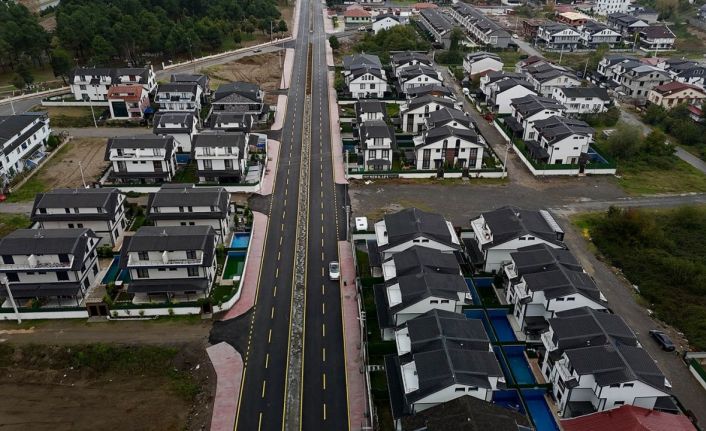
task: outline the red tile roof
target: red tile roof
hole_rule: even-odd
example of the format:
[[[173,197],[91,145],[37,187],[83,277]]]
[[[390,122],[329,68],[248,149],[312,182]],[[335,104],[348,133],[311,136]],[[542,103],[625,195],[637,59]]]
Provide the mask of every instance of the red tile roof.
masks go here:
[[[370,17],[371,15],[368,11],[364,10],[361,6],[357,5],[353,5],[349,7],[345,10],[344,16],[347,17]]]
[[[140,85],[116,85],[111,87],[108,91],[108,98],[119,99],[130,101],[137,101],[141,100],[142,92],[146,90]]]
[[[619,408],[561,421],[561,425],[564,431],[665,431],[696,431],[696,429],[686,416],[660,412],[630,405],[625,405]]]
[[[686,90],[691,89],[696,91],[700,93],[705,96],[704,90],[697,86],[676,81],[673,81],[662,85],[654,87],[652,90],[663,95],[664,96],[668,96],[675,93]]]

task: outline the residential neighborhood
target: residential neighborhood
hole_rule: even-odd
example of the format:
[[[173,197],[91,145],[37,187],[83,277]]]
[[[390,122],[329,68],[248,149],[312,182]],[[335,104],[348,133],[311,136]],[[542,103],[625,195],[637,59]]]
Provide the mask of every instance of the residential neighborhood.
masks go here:
[[[706,233],[706,14],[703,4],[610,0],[547,4],[512,0],[491,3],[360,0],[346,3],[266,0],[156,3],[94,0],[39,2],[20,1],[0,3],[0,338],[0,363],[8,395],[0,410],[3,425],[15,429],[50,429],[253,430],[508,431],[701,430],[706,422],[705,250],[701,240]]]

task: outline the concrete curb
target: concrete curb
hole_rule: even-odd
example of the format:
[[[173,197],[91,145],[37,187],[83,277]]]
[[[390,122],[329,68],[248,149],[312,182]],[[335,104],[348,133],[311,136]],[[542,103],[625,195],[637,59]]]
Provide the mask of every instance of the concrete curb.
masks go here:
[[[224,342],[206,348],[210,360],[217,377],[216,393],[214,399],[210,431],[233,431],[235,424],[235,416],[239,399],[241,383],[243,375],[243,361],[241,355],[231,346]]]

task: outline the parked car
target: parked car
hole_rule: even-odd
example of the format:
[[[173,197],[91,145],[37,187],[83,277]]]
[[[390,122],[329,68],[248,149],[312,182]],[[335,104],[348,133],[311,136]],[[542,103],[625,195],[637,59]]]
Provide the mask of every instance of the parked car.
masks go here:
[[[257,48],[252,51],[255,53],[259,53],[263,50],[261,48]]]
[[[663,350],[671,352],[675,350],[675,346],[674,344],[667,334],[659,330],[650,330],[649,332],[652,337],[656,340]]]
[[[329,277],[330,279],[335,281],[340,279],[340,269],[339,262],[335,261],[333,261],[329,263]]]

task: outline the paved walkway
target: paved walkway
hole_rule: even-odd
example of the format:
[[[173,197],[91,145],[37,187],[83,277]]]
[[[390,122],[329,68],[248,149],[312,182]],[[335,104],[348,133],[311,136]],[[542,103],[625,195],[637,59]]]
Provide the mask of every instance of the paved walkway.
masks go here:
[[[280,142],[275,140],[268,140],[268,155],[267,153],[268,160],[266,169],[262,179],[262,184],[259,193],[261,195],[270,195],[273,191],[279,156],[280,146]]]
[[[210,431],[233,431],[235,423],[235,415],[239,399],[241,382],[243,374],[243,361],[241,355],[231,346],[225,342],[222,342],[207,348],[207,352],[217,376],[217,381],[216,392],[213,407]]]
[[[351,244],[346,241],[339,241],[338,245],[341,270],[341,300],[343,315],[345,354],[349,411],[349,425],[351,430],[365,429],[364,426],[370,426],[365,415],[367,399],[364,378],[364,374],[360,372],[363,365],[361,353],[361,343],[362,343],[357,294],[355,282],[355,270]]]
[[[248,264],[244,271],[243,280],[240,287],[241,291],[241,295],[239,300],[235,304],[224,316],[223,320],[227,320],[235,318],[248,311],[254,305],[256,296],[263,256],[268,220],[266,215],[259,212],[253,212],[253,222]]]
[[[16,202],[12,203],[4,202],[0,203],[0,213],[30,214],[32,210],[34,202],[33,201],[20,202]]]
[[[343,148],[340,127],[339,113],[337,99],[337,94],[334,87],[335,73],[332,71],[328,73],[329,111],[331,143],[331,149],[333,156],[333,160],[334,180],[336,184],[349,184],[345,174]],[[333,66],[334,62],[332,50],[327,42],[326,46],[327,66]]]

